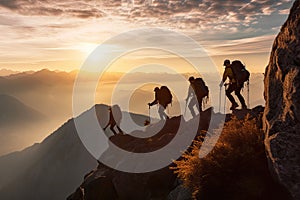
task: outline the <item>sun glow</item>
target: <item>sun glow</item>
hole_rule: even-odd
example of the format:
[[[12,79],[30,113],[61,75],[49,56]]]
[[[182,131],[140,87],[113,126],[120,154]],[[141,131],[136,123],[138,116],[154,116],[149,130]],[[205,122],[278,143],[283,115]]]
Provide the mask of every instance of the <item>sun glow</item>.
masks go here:
[[[93,43],[82,43],[78,44],[75,48],[79,50],[79,51],[88,55],[89,54],[93,52],[99,44]]]

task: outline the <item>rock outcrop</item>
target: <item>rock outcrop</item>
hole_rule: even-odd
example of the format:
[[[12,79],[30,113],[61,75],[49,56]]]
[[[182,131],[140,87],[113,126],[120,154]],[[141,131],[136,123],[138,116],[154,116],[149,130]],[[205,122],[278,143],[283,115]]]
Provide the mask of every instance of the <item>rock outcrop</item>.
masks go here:
[[[180,186],[180,182],[170,167],[175,165],[172,163],[165,167],[152,172],[138,173],[129,173],[116,170],[105,165],[99,162],[98,168],[86,175],[84,181],[78,189],[73,194],[68,197],[68,200],[78,200],[109,199],[138,200],[142,199],[146,200],[155,199],[174,199],[175,197],[182,196],[179,191],[185,191],[184,197],[189,196],[189,191]],[[199,118],[185,122],[181,116],[171,118],[166,121],[161,130],[151,137],[145,138],[139,138],[128,135],[115,135],[110,138],[111,145],[113,144],[129,152],[141,153],[152,152],[160,149],[172,141],[176,134],[180,134],[185,135],[189,134],[189,127],[194,126],[196,121],[197,130],[198,135],[203,134],[203,130],[207,130],[209,125],[212,112],[212,110],[208,109],[201,114],[201,121]],[[130,158],[119,156],[117,152],[112,151],[110,146],[102,155],[100,160],[112,161],[109,163],[116,163],[116,166],[120,166],[132,159]],[[142,130],[139,134],[140,135],[156,130],[157,126],[162,126],[158,123],[149,126],[144,133]],[[137,163],[132,163],[133,166],[141,165],[142,163],[135,162]],[[177,151],[176,144],[172,150]],[[190,145],[195,137],[193,137],[189,143]],[[182,152],[180,149],[180,155]],[[180,128],[182,126],[185,128]]]
[[[187,200],[192,199],[190,190],[182,186],[182,181],[179,180],[177,176],[170,167],[175,166],[172,164],[156,171],[145,173],[130,173],[122,172],[106,166],[99,162],[98,168],[87,174],[84,178],[83,182],[75,192],[68,197],[68,200],[83,200],[106,199],[115,200],[113,199],[128,200],[152,199],[163,200]],[[234,117],[238,118],[242,120],[246,117],[250,118],[256,118],[260,119],[264,109],[264,108],[260,106],[250,110],[237,110],[232,114],[222,115],[213,113],[211,109],[204,111],[201,115],[200,121],[194,119],[187,121],[181,121],[181,117],[174,117],[168,120],[157,134],[148,138],[136,138],[130,135],[117,135],[110,137],[110,142],[127,151],[139,153],[150,152],[160,149],[170,142],[174,138],[176,134],[182,134],[186,135],[189,134],[189,130],[182,129],[185,130],[181,133],[179,127],[179,123],[184,123],[183,127],[187,127],[195,125],[193,121],[197,121],[198,125],[198,135],[205,134],[209,124],[216,128],[220,125],[221,121],[229,121]],[[101,160],[113,160],[116,166],[121,165],[126,162],[129,158],[118,156],[118,152],[109,151],[110,147],[101,155]],[[153,124],[153,127],[149,127],[150,130],[157,125]],[[139,165],[141,163],[134,163],[135,165]]]
[[[273,45],[270,61],[265,73],[265,95],[266,105],[263,122],[265,133],[265,141],[266,149],[269,160],[269,164],[274,176],[291,194],[294,199],[300,199],[300,144],[300,83],[300,1],[296,0],[291,10],[288,18],[282,28]]]

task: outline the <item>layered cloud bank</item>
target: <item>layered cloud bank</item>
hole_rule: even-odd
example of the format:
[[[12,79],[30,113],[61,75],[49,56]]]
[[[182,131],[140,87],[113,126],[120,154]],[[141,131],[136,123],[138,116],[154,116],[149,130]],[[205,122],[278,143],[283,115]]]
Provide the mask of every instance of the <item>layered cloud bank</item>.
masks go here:
[[[42,1],[36,0],[0,0],[0,22],[2,35],[0,36],[1,46],[0,67],[20,67],[28,64],[30,68],[42,65],[49,67],[60,66],[64,69],[79,67],[88,54],[98,44],[115,35],[133,28],[148,27],[162,27],[185,33],[206,47],[211,55],[233,55],[257,53],[269,53],[272,40],[287,16],[292,0],[279,1],[267,0],[262,1],[254,0],[239,1],[235,0],[222,1],[194,0],[119,0],[67,0],[62,2],[57,0],[46,0]]]

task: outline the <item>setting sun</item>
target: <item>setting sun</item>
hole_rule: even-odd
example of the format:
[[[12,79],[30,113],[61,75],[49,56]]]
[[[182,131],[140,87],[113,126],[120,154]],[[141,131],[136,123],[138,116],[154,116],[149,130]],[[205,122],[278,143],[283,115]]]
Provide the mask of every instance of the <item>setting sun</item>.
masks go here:
[[[98,44],[92,43],[81,43],[77,45],[76,44],[75,49],[78,50],[83,53],[87,55],[91,53],[97,48]]]

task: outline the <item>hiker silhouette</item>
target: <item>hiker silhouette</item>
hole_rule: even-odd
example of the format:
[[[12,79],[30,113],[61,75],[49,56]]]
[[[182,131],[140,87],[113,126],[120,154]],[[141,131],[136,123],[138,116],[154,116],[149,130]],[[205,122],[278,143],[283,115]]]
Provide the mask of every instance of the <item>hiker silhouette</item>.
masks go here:
[[[189,101],[188,107],[192,115],[192,117],[196,117],[196,114],[194,110],[194,106],[196,106],[200,114],[201,111],[202,113],[202,103],[204,98],[207,97],[208,97],[209,90],[202,78],[197,78],[195,79],[192,75],[190,78],[189,76],[190,87],[189,85],[188,94],[186,100],[186,105]]]
[[[160,117],[161,120],[164,120],[169,119],[169,118],[165,112],[165,110],[167,107],[172,101],[172,95],[170,91],[167,87],[168,86],[161,86],[161,88],[157,87],[154,88],[155,96],[155,98],[153,102],[149,103],[148,102],[149,110],[151,106],[158,104],[158,113]]]
[[[225,85],[226,96],[227,96],[230,101],[232,105],[231,104],[230,110],[234,110],[235,109],[239,106],[232,95],[230,94],[234,91],[240,102],[242,107],[242,109],[247,109],[244,98],[243,97],[240,92],[244,85],[245,81],[249,80],[249,73],[241,63],[240,61],[234,61],[231,65],[230,60],[225,60],[223,65],[225,66],[225,71],[224,69],[223,77],[219,85],[221,87]],[[241,72],[234,72],[235,70],[233,64],[242,65],[237,67],[240,68]],[[246,74],[244,78],[243,76],[241,80],[238,76],[242,77],[240,73],[245,73],[244,72],[246,73]],[[224,84],[225,82],[228,77],[229,79],[229,84]],[[243,72],[242,71],[243,69],[245,71]]]
[[[119,133],[119,134],[123,134],[123,132],[120,127],[120,123],[122,118],[122,113],[120,107],[118,105],[114,105],[111,107],[109,107],[109,120],[107,124],[104,128],[105,131],[109,125],[110,126],[110,130],[115,134],[113,135],[117,135],[117,133],[114,128],[116,127],[118,129]]]

